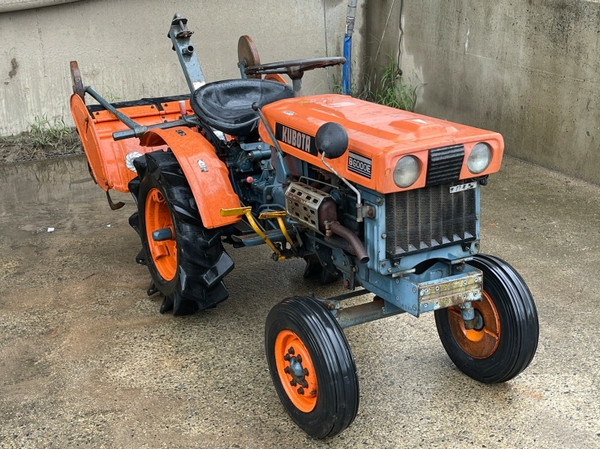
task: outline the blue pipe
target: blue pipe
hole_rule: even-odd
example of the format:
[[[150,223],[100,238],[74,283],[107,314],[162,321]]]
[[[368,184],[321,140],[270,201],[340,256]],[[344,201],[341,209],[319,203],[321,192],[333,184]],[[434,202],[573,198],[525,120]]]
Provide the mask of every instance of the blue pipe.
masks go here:
[[[342,79],[342,90],[343,94],[347,95],[351,95],[351,72],[352,40],[352,36],[347,34],[344,37],[343,55],[347,61],[343,64]]]

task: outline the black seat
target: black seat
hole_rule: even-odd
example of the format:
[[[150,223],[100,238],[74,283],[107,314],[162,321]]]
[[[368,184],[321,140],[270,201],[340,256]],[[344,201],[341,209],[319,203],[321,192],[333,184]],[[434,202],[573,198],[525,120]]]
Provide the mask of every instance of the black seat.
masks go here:
[[[251,108],[254,102],[260,107],[275,101],[294,97],[294,90],[289,86],[282,83],[257,79],[235,79],[233,80],[224,80],[206,84],[195,91],[191,97],[190,103],[193,110],[200,119],[212,127],[227,134],[238,136],[247,136],[258,127],[259,113]]]

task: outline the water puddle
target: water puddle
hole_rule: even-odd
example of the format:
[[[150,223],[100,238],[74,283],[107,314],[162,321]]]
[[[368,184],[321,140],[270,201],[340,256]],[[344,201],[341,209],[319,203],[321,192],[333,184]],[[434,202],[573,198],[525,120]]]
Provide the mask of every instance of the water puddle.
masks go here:
[[[85,202],[104,194],[95,184],[89,174],[86,160],[84,156],[74,156],[70,157],[0,166],[0,215],[3,215],[15,209],[16,205],[29,204],[45,204],[56,201],[70,203]]]

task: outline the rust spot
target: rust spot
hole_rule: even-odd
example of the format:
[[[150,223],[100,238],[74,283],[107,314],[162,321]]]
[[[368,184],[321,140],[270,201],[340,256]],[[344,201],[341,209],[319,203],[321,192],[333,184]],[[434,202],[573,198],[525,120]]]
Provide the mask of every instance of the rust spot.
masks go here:
[[[12,58],[11,63],[11,69],[8,74],[11,79],[15,76],[16,76],[19,65],[16,59],[17,58]]]

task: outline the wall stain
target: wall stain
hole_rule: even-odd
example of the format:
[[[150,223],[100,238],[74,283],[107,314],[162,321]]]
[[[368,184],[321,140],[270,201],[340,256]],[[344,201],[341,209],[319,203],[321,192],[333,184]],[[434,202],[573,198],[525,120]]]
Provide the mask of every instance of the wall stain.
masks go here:
[[[11,69],[8,74],[9,78],[13,79],[16,75],[19,67],[19,65],[17,61],[16,58],[12,58],[11,63]]]

